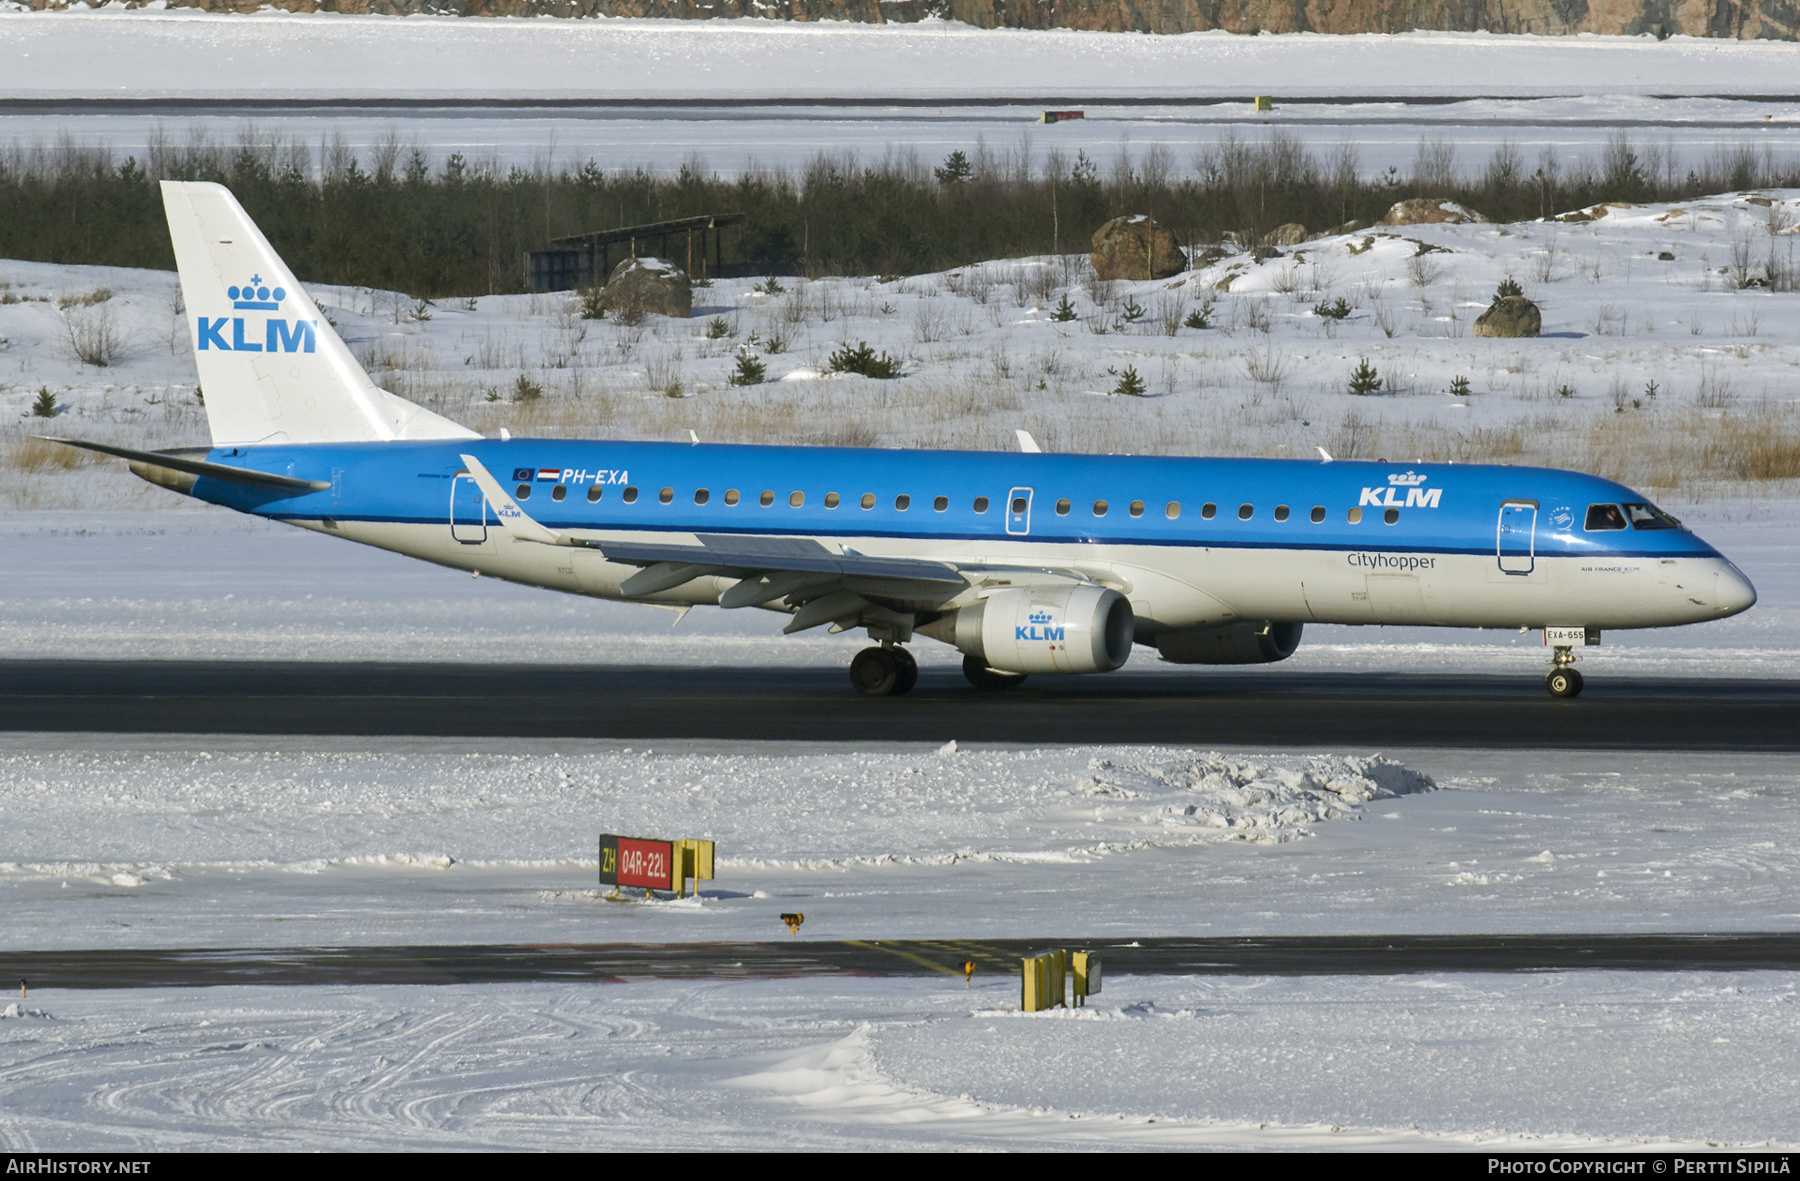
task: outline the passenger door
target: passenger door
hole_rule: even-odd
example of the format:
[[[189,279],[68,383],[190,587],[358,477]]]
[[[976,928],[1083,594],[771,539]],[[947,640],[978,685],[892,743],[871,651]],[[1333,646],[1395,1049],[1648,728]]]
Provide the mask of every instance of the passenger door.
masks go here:
[[[1030,512],[1033,489],[1026,487],[1012,488],[1008,495],[1006,533],[1016,535],[1028,535],[1030,531]]]
[[[1535,564],[1535,528],[1538,506],[1536,501],[1510,500],[1503,503],[1500,509],[1497,527],[1497,558],[1500,571],[1511,575],[1531,575]]]

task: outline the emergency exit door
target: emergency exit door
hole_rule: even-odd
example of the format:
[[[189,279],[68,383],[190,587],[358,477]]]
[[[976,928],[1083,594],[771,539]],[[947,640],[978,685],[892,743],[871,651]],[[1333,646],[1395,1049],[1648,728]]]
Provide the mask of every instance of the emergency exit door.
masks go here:
[[[1033,494],[1033,489],[1026,487],[1012,488],[1008,496],[1006,530],[1008,534],[1021,535],[1028,535],[1030,531],[1030,513]]]

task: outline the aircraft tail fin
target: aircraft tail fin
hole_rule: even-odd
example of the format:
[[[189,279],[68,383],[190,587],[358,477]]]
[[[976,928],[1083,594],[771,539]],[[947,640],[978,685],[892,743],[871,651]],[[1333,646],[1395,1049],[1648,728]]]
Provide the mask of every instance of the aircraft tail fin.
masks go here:
[[[479,437],[473,431],[376,387],[228,188],[214,183],[163,181],[161,187],[214,445],[345,442]]]

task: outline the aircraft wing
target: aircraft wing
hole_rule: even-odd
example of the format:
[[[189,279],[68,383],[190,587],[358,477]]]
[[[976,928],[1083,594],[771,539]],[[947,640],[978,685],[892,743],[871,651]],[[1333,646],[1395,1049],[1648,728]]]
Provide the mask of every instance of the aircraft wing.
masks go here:
[[[1005,585],[1068,584],[1102,581],[1079,569],[970,566],[966,571],[949,562],[923,558],[864,555],[847,548],[833,549],[813,538],[746,534],[695,534],[698,544],[635,539],[615,540],[579,537],[549,529],[531,518],[472,455],[462,460],[495,507],[501,527],[519,541],[597,550],[609,561],[641,568],[622,582],[619,591],[627,598],[645,598],[707,576],[736,580],[720,595],[719,606],[729,608],[770,605],[794,615],[783,631],[791,633],[830,622],[837,629],[902,621],[909,630],[914,612],[934,609],[977,583],[1004,579]]]

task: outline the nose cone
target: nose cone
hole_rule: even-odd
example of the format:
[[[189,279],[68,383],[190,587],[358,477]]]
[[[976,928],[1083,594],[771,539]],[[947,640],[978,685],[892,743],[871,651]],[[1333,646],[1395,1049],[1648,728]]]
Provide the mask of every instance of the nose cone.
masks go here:
[[[1757,602],[1757,594],[1753,585],[1734,565],[1727,561],[1721,561],[1715,573],[1714,605],[1719,617],[1731,616],[1745,611]]]

